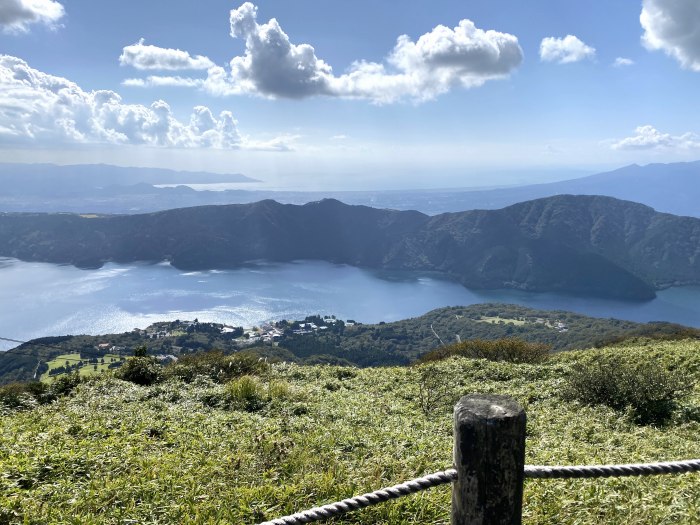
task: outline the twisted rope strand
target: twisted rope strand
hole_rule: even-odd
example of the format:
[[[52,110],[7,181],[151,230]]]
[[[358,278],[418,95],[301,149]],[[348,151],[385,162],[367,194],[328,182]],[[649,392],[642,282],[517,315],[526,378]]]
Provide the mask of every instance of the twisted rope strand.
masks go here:
[[[638,464],[572,466],[525,466],[525,477],[534,478],[589,478],[635,476],[662,474],[675,474],[700,471],[700,459],[683,461],[661,462]]]
[[[404,483],[307,510],[284,517],[261,523],[258,525],[299,525],[318,521],[408,495],[437,486],[457,481],[458,475],[454,468],[443,471],[417,478]],[[700,459],[693,460],[634,464],[572,466],[548,466],[526,465],[524,469],[524,477],[529,478],[553,479],[558,478],[589,478],[635,476],[665,474],[677,474],[700,471]]]
[[[261,523],[260,525],[296,525],[313,522],[332,517],[350,511],[360,509],[393,499],[408,495],[437,486],[450,483],[457,479],[457,472],[454,468],[428,475],[400,484],[343,500],[338,502],[314,508],[288,516]]]

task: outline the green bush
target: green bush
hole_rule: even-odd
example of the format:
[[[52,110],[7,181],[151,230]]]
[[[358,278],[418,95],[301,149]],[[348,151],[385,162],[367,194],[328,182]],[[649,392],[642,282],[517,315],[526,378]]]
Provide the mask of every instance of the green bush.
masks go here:
[[[242,409],[251,412],[261,409],[266,404],[266,397],[263,386],[257,377],[246,375],[233,380],[226,385],[226,393],[230,402],[233,407]]]
[[[166,367],[165,372],[168,377],[175,377],[186,382],[192,382],[196,376],[206,376],[219,383],[225,383],[233,378],[245,375],[260,375],[267,372],[269,365],[263,360],[253,355],[247,354],[237,354],[227,355],[220,351],[209,351],[207,352],[199,352],[181,357],[175,362]]]
[[[616,357],[601,357],[575,370],[569,377],[563,391],[563,398],[570,400],[577,400],[588,405],[606,405],[616,410],[630,410],[634,421],[639,424],[664,424],[670,419],[680,400],[692,390],[692,383],[688,375],[678,372],[670,372],[651,360],[644,360],[633,364]]]
[[[76,370],[75,372],[67,374],[63,374],[57,377],[50,383],[49,389],[49,394],[55,397],[66,395],[70,394],[83,381]]]
[[[39,404],[46,404],[56,399],[57,397],[70,394],[82,380],[77,372],[68,374],[64,374],[57,377],[49,384],[36,381],[13,383],[0,387],[0,404],[12,409],[23,408],[32,408]]]
[[[541,343],[532,343],[516,338],[504,338],[492,340],[473,339],[450,345],[440,347],[421,356],[417,362],[422,363],[443,360],[453,356],[459,356],[477,359],[485,359],[493,361],[504,361],[514,363],[537,363],[548,359],[551,347]]]
[[[162,380],[163,376],[163,368],[155,358],[147,356],[130,357],[119,369],[115,374],[116,377],[139,385],[146,386],[154,384]]]
[[[231,380],[225,387],[224,392],[224,399],[226,404],[233,408],[251,412],[259,410],[274,401],[282,401],[293,398],[292,393],[289,383],[282,380],[274,380],[265,384],[258,377],[247,375]]]
[[[285,381],[276,380],[272,381],[268,384],[268,397],[270,401],[275,400],[283,400],[288,399],[292,397],[292,392],[289,384]]]
[[[23,408],[29,408],[35,404],[35,397],[28,387],[29,383],[10,383],[10,384],[0,387],[0,404],[12,409]]]

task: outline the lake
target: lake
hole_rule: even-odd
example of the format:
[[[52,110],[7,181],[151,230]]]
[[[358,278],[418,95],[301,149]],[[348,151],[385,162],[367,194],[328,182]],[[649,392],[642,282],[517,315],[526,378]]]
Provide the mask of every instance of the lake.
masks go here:
[[[70,266],[24,262],[0,257],[0,337],[24,340],[51,335],[117,333],[145,327],[156,321],[179,319],[207,321],[247,326],[253,326],[268,320],[300,319],[309,314],[334,314],[340,318],[372,323],[415,317],[439,307],[491,302],[515,303],[535,308],[569,310],[597,317],[614,317],[638,321],[662,320],[700,327],[700,287],[679,287],[661,291],[656,299],[643,303],[625,302],[592,298],[578,298],[552,293],[530,293],[510,290],[484,291],[469,290],[454,282],[431,275],[402,272],[380,272],[316,261],[303,261],[281,264],[259,264],[234,270],[219,271],[183,272],[167,264],[107,265],[97,270],[83,270]],[[0,349],[4,350],[16,345],[0,341]]]

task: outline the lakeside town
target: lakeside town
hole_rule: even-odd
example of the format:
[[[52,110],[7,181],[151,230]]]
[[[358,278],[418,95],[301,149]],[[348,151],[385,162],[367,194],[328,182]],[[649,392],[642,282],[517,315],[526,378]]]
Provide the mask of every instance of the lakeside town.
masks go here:
[[[359,325],[355,320],[341,320],[330,314],[330,316],[307,316],[303,321],[269,321],[257,326],[246,328],[239,326],[209,322],[189,321],[157,322],[144,329],[135,328],[132,332],[148,340],[154,340],[183,337],[189,334],[200,333],[219,334],[226,339],[231,340],[242,346],[247,346],[259,343],[275,343],[290,335],[305,335]],[[97,350],[112,350],[117,347],[111,347],[109,341],[97,344]]]

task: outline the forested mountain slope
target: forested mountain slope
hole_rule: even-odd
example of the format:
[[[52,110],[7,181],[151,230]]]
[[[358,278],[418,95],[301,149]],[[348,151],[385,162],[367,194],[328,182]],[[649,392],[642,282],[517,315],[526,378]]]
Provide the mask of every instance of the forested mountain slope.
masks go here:
[[[336,200],[325,200],[300,206],[280,204],[269,200],[251,204],[186,208],[141,215],[103,216],[64,214],[0,214],[0,255],[24,260],[74,264],[81,267],[98,267],[107,262],[168,261],[182,269],[232,268],[253,260],[288,261],[302,259],[317,259],[371,268],[441,272],[472,288],[513,288],[537,291],[560,291],[578,294],[645,300],[654,296],[654,289],[672,285],[700,283],[700,219],[659,213],[646,206],[607,197],[561,195],[513,205],[499,210],[478,210],[429,216],[413,211],[396,211],[346,205]]]

